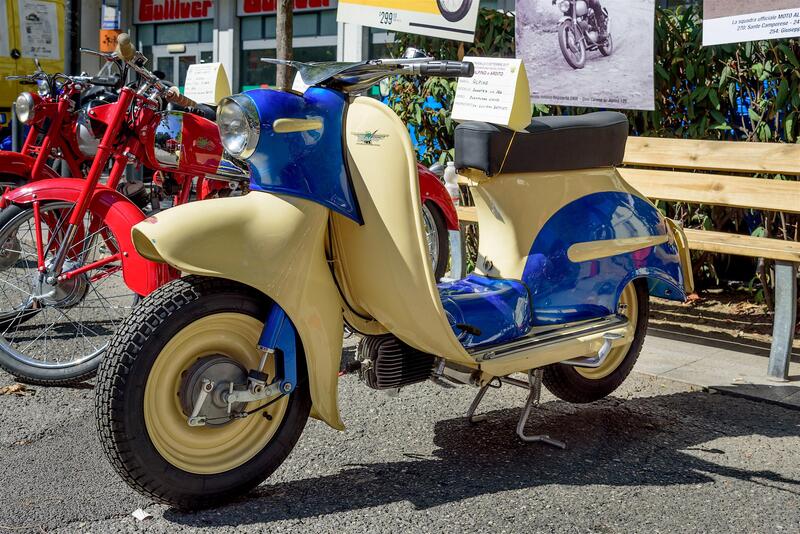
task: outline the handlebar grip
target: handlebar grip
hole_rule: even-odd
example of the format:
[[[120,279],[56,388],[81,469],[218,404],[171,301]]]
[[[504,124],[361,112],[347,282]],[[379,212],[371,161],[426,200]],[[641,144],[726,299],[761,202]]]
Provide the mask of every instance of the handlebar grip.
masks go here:
[[[132,60],[136,54],[136,50],[131,41],[130,36],[126,33],[120,33],[117,38],[117,46],[114,54],[119,58],[127,62]]]
[[[419,65],[419,71],[421,75],[428,76],[453,77],[472,77],[474,74],[474,64],[470,62],[452,61],[430,61]]]
[[[193,100],[185,96],[180,94],[178,87],[174,86],[167,91],[166,96],[166,100],[172,103],[182,107],[189,108],[196,108],[200,105]]]
[[[119,76],[109,76],[107,77],[91,77],[90,83],[94,85],[110,87],[114,87],[118,85],[120,80]]]

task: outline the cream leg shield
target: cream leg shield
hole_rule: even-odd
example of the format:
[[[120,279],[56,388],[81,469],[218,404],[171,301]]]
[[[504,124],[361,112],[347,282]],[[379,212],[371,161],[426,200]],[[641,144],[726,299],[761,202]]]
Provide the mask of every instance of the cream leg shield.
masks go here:
[[[242,197],[210,200],[187,204],[170,209],[135,226],[132,231],[134,244],[145,258],[170,264],[185,273],[221,277],[243,283],[264,293],[284,309],[298,331],[306,356],[313,404],[312,415],[337,429],[344,429],[337,407],[337,376],[341,355],[343,330],[341,301],[325,258],[324,242],[329,216],[328,209],[304,199],[254,192]]]

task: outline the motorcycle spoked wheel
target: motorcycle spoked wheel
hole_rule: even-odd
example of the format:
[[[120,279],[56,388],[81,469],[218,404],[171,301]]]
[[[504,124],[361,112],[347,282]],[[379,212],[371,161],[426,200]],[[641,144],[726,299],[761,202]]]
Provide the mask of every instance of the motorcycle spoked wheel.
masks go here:
[[[585,67],[587,53],[585,43],[579,32],[576,28],[572,20],[565,20],[559,24],[558,31],[558,39],[562,54],[569,65],[575,69],[581,69]]]
[[[437,0],[437,5],[442,16],[449,22],[457,22],[466,17],[470,10],[473,0]]]
[[[587,403],[596,401],[608,396],[620,386],[630,373],[638,358],[645,338],[649,319],[649,292],[646,280],[639,279],[631,283],[623,290],[618,307],[618,312],[628,318],[633,336],[629,344],[613,348],[600,368],[582,368],[561,364],[555,364],[544,368],[543,384],[554,396],[571,403]]]
[[[426,235],[426,239],[429,257],[431,261],[434,273],[436,284],[444,277],[447,270],[450,254],[448,229],[444,218],[438,206],[433,201],[425,201],[422,206],[423,224]]]
[[[197,509],[219,505],[247,492],[267,478],[282,464],[300,437],[310,413],[311,401],[304,368],[299,369],[300,382],[294,392],[278,400],[268,408],[243,418],[197,427],[187,426],[186,383],[199,359],[210,357],[227,359],[228,364],[247,370],[257,367],[260,359],[257,344],[271,303],[250,288],[228,280],[189,276],[169,283],[147,297],[127,319],[114,337],[98,373],[95,404],[98,433],[105,452],[114,468],[132,488],[160,502],[182,509]],[[269,399],[241,407],[239,411],[251,411],[273,401]],[[274,362],[268,362],[267,374],[274,378]]]
[[[0,212],[0,257],[5,258],[0,273],[0,366],[21,381],[40,385],[59,386],[81,382],[93,376],[112,333],[136,302],[136,296],[123,282],[121,261],[116,261],[52,286],[47,285],[37,267],[36,228],[34,209],[30,206],[11,205]],[[65,264],[67,271],[99,260],[118,250],[117,240],[99,216],[88,212]],[[40,204],[41,227],[46,260],[51,260],[65,230],[74,203],[57,201]]]

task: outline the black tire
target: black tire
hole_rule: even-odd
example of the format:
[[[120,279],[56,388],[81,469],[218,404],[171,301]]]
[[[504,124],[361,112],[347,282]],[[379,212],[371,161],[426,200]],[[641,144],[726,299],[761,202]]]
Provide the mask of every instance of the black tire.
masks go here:
[[[16,380],[28,384],[46,386],[68,386],[80,383],[90,379],[95,376],[100,360],[100,356],[77,365],[59,369],[44,369],[31,366],[17,360],[0,347],[0,368],[14,376]],[[17,205],[13,204],[0,211],[0,234],[5,226],[21,215],[27,210]],[[18,321],[21,323],[35,316],[35,313],[22,315]],[[0,314],[0,324],[5,325],[4,314]]]
[[[444,276],[448,269],[450,254],[450,248],[448,228],[443,213],[437,204],[430,200],[424,201],[424,209],[430,213],[432,219],[435,227],[438,253],[436,258],[431,258],[433,265],[435,279],[437,284]]]
[[[630,373],[639,356],[646,334],[649,317],[649,295],[647,282],[641,279],[635,281],[638,315],[634,338],[621,364],[608,376],[598,379],[590,379],[583,376],[572,366],[556,364],[545,367],[543,374],[543,384],[551,393],[560,399],[572,403],[580,404],[593,402],[606,397],[615,391],[624,381]]]
[[[27,365],[13,357],[0,347],[0,367],[18,381],[39,386],[69,386],[83,382],[93,377],[97,371],[97,367],[100,363],[100,356],[71,367],[60,369],[43,369]],[[0,211],[0,233],[6,225],[28,210],[13,204]],[[36,312],[29,314],[24,314],[19,317],[18,322],[22,323],[34,317]],[[0,324],[4,330],[7,321],[4,314],[0,314]],[[4,254],[0,250],[0,255]]]
[[[565,20],[559,24],[558,31],[558,39],[560,48],[563,56],[568,64],[575,69],[582,69],[585,65],[587,52],[583,39],[576,41],[576,45],[578,46],[577,57],[574,56],[574,52],[570,49],[569,44],[568,33],[571,33],[575,38],[579,37],[579,33],[576,29],[572,20]]]
[[[94,377],[103,355],[102,349],[84,361],[69,364],[63,367],[45,367],[27,363],[13,356],[6,346],[0,345],[0,367],[21,382],[44,386],[70,386],[84,382]],[[0,332],[6,332],[10,325],[21,325],[36,317],[43,309],[32,309],[22,314],[15,312],[0,312]],[[13,204],[0,211],[0,235],[4,232],[6,225],[15,224],[18,218],[24,218],[27,213],[32,213],[32,207]],[[134,306],[137,301],[134,296]],[[0,248],[5,244],[0,243]]]
[[[437,0],[437,5],[443,17],[450,22],[457,22],[466,17],[469,12],[472,5],[472,0],[463,0],[458,9],[454,11],[449,10],[445,5],[444,7],[442,0]]]
[[[13,174],[7,173],[0,173],[0,193],[4,192],[7,190],[16,188],[26,184],[30,181],[29,178]]]
[[[145,388],[151,369],[163,347],[179,331],[196,320],[214,314],[231,312],[249,315],[261,321],[266,320],[269,306],[267,299],[246,286],[222,279],[190,276],[169,283],[148,296],[124,322],[112,341],[98,373],[95,402],[97,427],[102,446],[113,467],[133,489],[157,501],[185,510],[216,506],[246,493],[271,475],[288,456],[302,433],[310,412],[311,402],[305,368],[301,366],[299,384],[289,398],[284,418],[272,438],[263,449],[247,462],[228,471],[211,475],[194,474],[175,467],[158,452],[149,436],[144,417],[143,403]]]

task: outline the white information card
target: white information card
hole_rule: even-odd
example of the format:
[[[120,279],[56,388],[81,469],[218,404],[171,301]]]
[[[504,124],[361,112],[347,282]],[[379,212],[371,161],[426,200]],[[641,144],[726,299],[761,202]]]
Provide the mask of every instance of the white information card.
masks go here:
[[[231,91],[230,84],[223,65],[220,63],[204,63],[190,65],[187,71],[184,87],[184,95],[199,103],[210,105],[216,105],[223,98],[231,95]]]
[[[516,130],[522,130],[530,125],[532,112],[528,82],[525,70],[521,59],[513,59],[478,57],[464,57],[463,61],[475,64],[475,75],[471,78],[459,78],[452,115],[455,121],[476,121],[487,122],[507,127]]]

